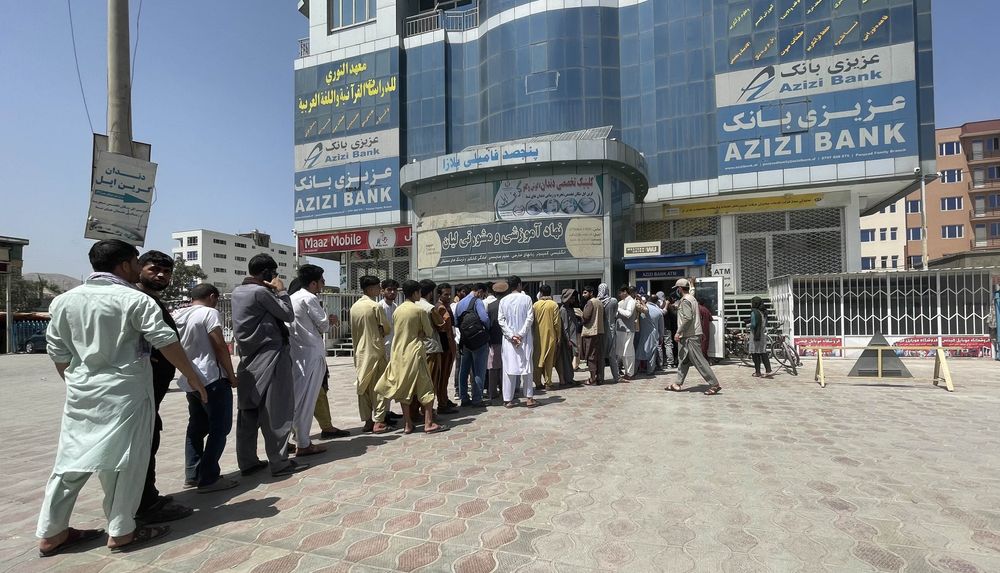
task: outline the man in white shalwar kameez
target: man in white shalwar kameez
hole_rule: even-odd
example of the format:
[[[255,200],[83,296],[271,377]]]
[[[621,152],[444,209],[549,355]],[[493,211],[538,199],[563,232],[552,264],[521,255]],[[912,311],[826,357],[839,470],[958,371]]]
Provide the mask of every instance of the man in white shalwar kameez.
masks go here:
[[[323,334],[329,331],[332,321],[320,304],[317,295],[325,285],[322,267],[308,264],[299,267],[298,276],[302,288],[289,296],[295,319],[289,326],[290,353],[293,363],[293,383],[295,402],[292,431],[295,442],[294,450],[297,456],[313,455],[325,451],[324,447],[311,443],[310,435],[315,406],[326,371],[326,352]]]
[[[503,338],[501,346],[504,377],[503,384],[503,398],[505,407],[512,408],[515,387],[520,383],[528,407],[536,406],[532,376],[532,353],[533,349],[532,328],[534,317],[531,297],[524,293],[520,278],[512,275],[507,281],[511,292],[500,300],[498,311],[498,321],[503,333]]]
[[[189,379],[204,403],[208,399],[205,390],[173,331],[163,319],[157,302],[133,286],[139,277],[138,251],[133,246],[118,240],[97,242],[88,253],[94,272],[84,284],[57,297],[50,306],[51,319],[47,331],[47,350],[66,386],[66,399],[54,468],[46,487],[36,533],[40,539],[39,554],[46,557],[103,535],[102,530],[78,530],[69,527],[69,519],[79,493],[92,474],[98,474],[105,496],[103,507],[108,523],[109,547],[115,550],[129,545],[134,546],[169,533],[169,526],[137,528],[134,517],[143,491],[150,452],[154,419],[154,403],[150,349],[156,348]]]

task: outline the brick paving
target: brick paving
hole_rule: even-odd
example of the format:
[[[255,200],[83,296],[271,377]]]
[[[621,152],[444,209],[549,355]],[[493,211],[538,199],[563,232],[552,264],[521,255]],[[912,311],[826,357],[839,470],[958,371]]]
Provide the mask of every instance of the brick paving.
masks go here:
[[[44,484],[51,468],[63,398],[62,387],[46,355],[0,357],[0,431],[4,463],[0,475],[0,569],[21,572],[49,570],[83,572],[153,571],[352,572],[387,571],[523,572],[566,571],[887,571],[1000,572],[1000,364],[984,361],[952,361],[958,391],[952,394],[917,379],[878,385],[874,381],[845,378],[850,362],[831,361],[828,388],[812,384],[810,363],[798,377],[785,374],[765,383],[752,380],[748,369],[729,364],[716,369],[725,388],[720,396],[663,392],[668,375],[628,384],[549,391],[536,410],[498,408],[446,417],[454,429],[442,435],[358,435],[349,360],[330,359],[334,423],[355,431],[352,437],[328,442],[329,452],[309,458],[315,467],[285,479],[243,477],[239,488],[205,496],[181,490],[186,404],[179,393],[169,393],[163,407],[166,431],[158,461],[161,490],[198,509],[192,517],[173,523],[173,532],[160,543],[125,555],[112,555],[99,543],[76,553],[38,560],[33,533]],[[103,527],[97,479],[88,484],[76,508],[73,526]],[[932,363],[907,361],[915,375],[929,375]],[[231,440],[222,469],[236,471]]]

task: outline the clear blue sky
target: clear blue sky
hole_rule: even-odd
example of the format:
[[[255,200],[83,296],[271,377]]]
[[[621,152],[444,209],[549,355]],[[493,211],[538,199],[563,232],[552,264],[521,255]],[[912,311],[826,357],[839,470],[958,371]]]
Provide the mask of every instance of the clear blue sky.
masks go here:
[[[291,173],[292,169],[293,67],[298,38],[307,36],[307,20],[297,12],[295,0],[243,0],[239,2],[149,1],[142,6],[133,91],[134,139],[153,144],[153,160],[158,163],[157,190],[146,246],[170,252],[170,232],[200,227],[234,233],[261,227],[279,242],[292,243]],[[0,234],[30,238],[25,267],[28,272],[59,272],[77,277],[90,270],[85,256],[91,242],[82,238],[90,181],[91,135],[76,76],[66,3],[60,0],[37,2],[7,2],[0,25]],[[984,64],[1000,18],[999,0],[937,0],[934,5],[935,70],[937,125],[943,127],[1000,116],[1000,78]],[[96,132],[106,132],[106,3],[98,0],[73,0],[73,15],[84,90]],[[132,0],[133,38],[138,2]]]

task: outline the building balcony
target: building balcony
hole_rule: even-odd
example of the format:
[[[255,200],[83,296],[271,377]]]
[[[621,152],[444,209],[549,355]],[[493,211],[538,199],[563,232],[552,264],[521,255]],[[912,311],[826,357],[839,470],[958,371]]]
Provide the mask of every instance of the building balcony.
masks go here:
[[[404,22],[404,38],[440,30],[459,32],[477,28],[479,24],[479,12],[478,1],[447,10],[439,9],[418,14],[407,18]]]
[[[970,193],[974,193],[983,191],[1000,190],[1000,179],[986,179],[978,183],[974,181],[968,183],[968,189]]]
[[[982,154],[974,154],[970,152],[966,155],[967,163],[971,166],[977,166],[983,164],[1000,162],[1000,150],[984,150]]]
[[[984,239],[973,239],[971,242],[971,246],[973,250],[990,249],[996,249],[1000,248],[1000,237],[991,237]]]
[[[970,219],[974,221],[1000,218],[1000,208],[983,208],[981,209],[974,209],[970,211]]]

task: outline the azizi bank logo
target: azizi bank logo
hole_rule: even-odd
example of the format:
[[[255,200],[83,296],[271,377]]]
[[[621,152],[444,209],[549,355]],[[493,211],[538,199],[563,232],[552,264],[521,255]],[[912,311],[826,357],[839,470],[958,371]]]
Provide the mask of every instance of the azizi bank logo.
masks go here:
[[[741,94],[736,103],[747,102],[753,102],[769,95],[768,87],[769,89],[774,82],[776,74],[775,68],[772,64],[763,69],[741,90]]]

